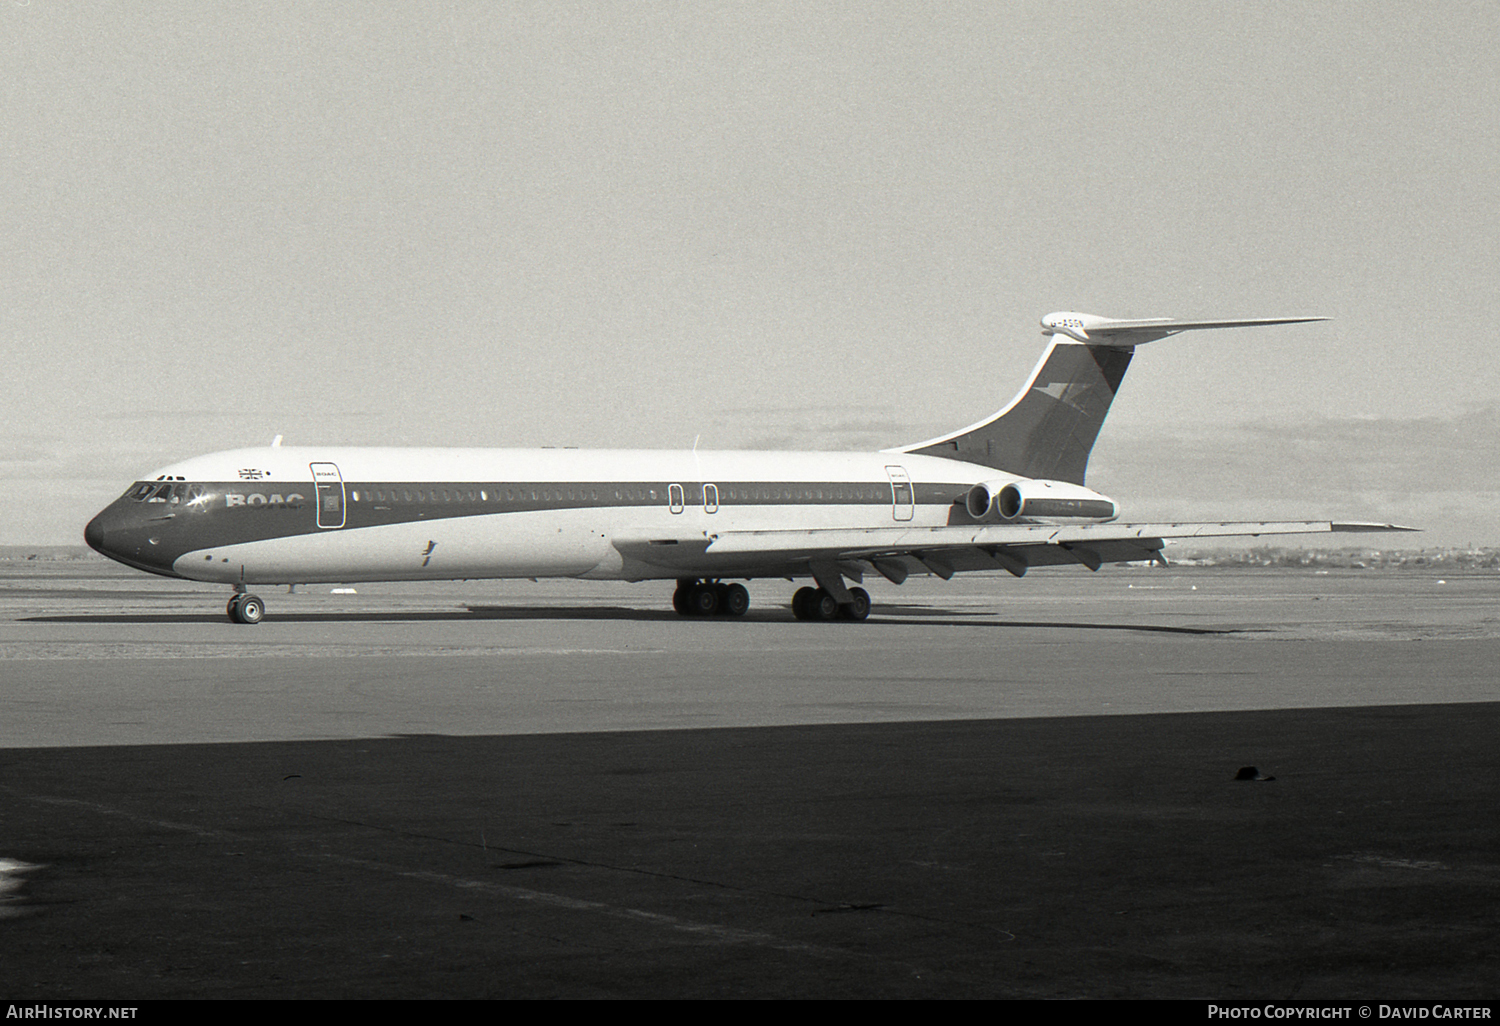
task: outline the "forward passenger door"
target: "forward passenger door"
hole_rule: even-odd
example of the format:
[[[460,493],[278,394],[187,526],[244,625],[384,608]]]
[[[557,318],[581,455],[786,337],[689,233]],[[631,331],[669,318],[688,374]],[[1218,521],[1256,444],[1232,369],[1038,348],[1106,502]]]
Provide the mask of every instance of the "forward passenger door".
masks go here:
[[[330,529],[342,528],[345,524],[345,491],[339,470],[334,463],[311,463],[310,467],[312,471],[317,495],[317,523],[319,528]]]

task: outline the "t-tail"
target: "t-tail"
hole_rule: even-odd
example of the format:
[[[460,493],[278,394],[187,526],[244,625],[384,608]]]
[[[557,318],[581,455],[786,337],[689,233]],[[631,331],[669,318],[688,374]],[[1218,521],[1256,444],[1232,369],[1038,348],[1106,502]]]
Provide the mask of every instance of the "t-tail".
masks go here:
[[[940,437],[894,450],[970,462],[1022,477],[1083,485],[1090,453],[1137,346],[1188,330],[1300,323],[1327,319],[1322,317],[1270,318],[1239,320],[1181,321],[1163,318],[1124,320],[1071,312],[1047,314],[1041,321],[1042,332],[1052,339],[1025,386],[1003,409],[981,422]]]

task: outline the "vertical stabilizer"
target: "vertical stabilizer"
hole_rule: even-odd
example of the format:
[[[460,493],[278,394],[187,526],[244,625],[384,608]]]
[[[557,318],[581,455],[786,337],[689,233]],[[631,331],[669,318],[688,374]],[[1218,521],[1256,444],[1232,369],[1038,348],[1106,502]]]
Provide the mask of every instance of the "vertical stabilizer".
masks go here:
[[[1025,477],[1084,484],[1088,457],[1134,352],[1130,347],[1096,346],[1054,338],[1024,388],[1008,405],[989,419],[939,438],[900,449],[904,452],[962,460]]]
[[[1189,330],[1278,325],[1324,320],[1320,317],[1185,321],[1163,318],[1123,320],[1063,311],[1041,318],[1043,333],[1053,339],[1023,390],[1003,409],[984,421],[939,438],[894,450],[966,461],[1016,475],[1083,485],[1089,454],[1133,356],[1133,347]]]

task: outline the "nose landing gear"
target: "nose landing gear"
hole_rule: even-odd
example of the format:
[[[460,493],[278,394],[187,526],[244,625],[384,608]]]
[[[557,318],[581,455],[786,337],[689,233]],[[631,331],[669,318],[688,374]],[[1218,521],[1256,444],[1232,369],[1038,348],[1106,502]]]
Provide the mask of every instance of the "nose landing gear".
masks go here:
[[[265,617],[265,604],[258,596],[241,593],[237,593],[231,597],[226,608],[226,614],[231,622],[243,624],[257,624]]]

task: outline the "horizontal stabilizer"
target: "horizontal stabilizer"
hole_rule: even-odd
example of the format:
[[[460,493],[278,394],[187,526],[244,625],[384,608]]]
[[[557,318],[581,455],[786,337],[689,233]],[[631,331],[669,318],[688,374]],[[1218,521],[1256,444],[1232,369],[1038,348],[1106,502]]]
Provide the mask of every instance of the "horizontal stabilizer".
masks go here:
[[[1181,321],[1169,318],[1117,319],[1074,312],[1058,312],[1042,317],[1041,324],[1044,335],[1062,334],[1077,341],[1089,344],[1120,347],[1133,346],[1168,337],[1189,330],[1292,324],[1326,320],[1325,317],[1265,318],[1225,320]]]

